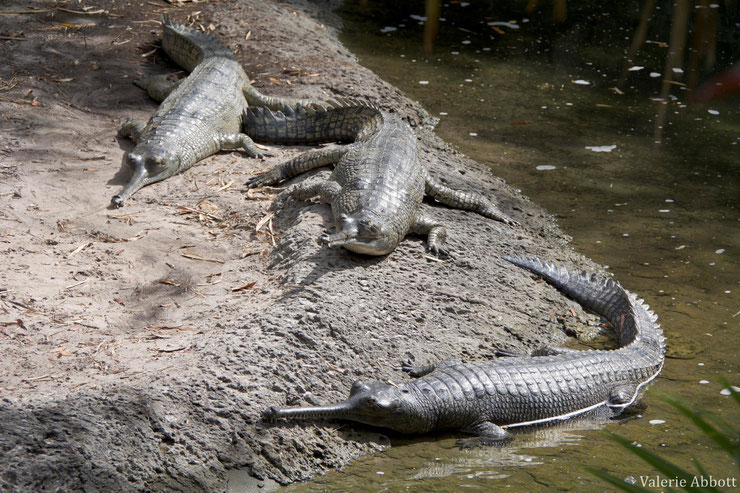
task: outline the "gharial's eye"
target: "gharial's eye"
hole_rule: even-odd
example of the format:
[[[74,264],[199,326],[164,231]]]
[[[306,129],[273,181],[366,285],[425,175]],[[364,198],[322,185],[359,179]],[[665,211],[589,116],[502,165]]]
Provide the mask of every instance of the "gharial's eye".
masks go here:
[[[371,396],[364,398],[364,403],[369,407],[378,407],[378,402],[376,398]]]

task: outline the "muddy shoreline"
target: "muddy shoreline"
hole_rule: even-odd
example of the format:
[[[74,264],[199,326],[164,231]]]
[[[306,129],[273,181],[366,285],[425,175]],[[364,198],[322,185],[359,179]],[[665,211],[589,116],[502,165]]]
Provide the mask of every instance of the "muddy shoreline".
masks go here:
[[[572,250],[551,216],[481,166],[458,153],[433,134],[434,119],[416,103],[360,65],[336,38],[342,23],[331,11],[334,3],[252,1],[156,7],[152,2],[138,9],[110,0],[83,4],[33,1],[22,6],[46,11],[0,16],[4,49],[17,55],[0,70],[0,182],[3,270],[0,279],[0,385],[4,397],[0,401],[0,486],[7,490],[60,490],[117,491],[148,490],[225,491],[232,480],[245,487],[300,481],[391,445],[394,435],[368,427],[338,423],[261,423],[260,412],[270,405],[325,403],[343,398],[356,378],[402,381],[401,359],[424,363],[450,357],[466,360],[491,358],[496,348],[521,349],[565,342],[564,327],[573,307],[583,321],[592,320],[575,304],[499,258],[505,254],[528,254],[590,268],[594,265]],[[317,246],[315,239],[332,224],[330,209],[325,204],[289,201],[279,211],[271,211],[271,195],[247,191],[245,180],[307,148],[270,146],[275,156],[260,162],[236,153],[222,153],[169,180],[143,189],[123,210],[108,209],[108,202],[128,176],[122,157],[132,144],[115,133],[127,115],[146,121],[157,105],[130,82],[140,73],[166,73],[177,70],[155,50],[163,12],[180,22],[195,21],[234,49],[257,88],[266,94],[325,98],[333,96],[361,97],[404,117],[417,131],[422,159],[433,174],[452,187],[480,189],[523,225],[517,228],[428,202],[423,207],[447,223],[453,260],[441,262],[426,256],[424,238],[410,236],[388,257],[369,258]],[[319,179],[327,169],[293,181]]]

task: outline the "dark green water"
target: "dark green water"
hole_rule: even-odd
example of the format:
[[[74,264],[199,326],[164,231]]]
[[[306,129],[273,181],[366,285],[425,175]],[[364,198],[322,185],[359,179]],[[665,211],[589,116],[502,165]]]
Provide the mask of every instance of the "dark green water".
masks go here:
[[[660,146],[653,144],[661,76],[650,76],[664,72],[666,48],[650,42],[634,65],[646,67],[632,72],[621,94],[614,89],[638,17],[639,6],[620,12],[577,11],[571,1],[568,22],[554,27],[547,12],[523,14],[523,3],[498,12],[487,2],[460,2],[443,5],[439,38],[433,56],[425,57],[422,47],[422,25],[409,14],[424,16],[423,2],[369,2],[367,6],[348,4],[342,13],[346,25],[342,40],[365,65],[439,117],[438,134],[468,156],[491,166],[493,172],[555,215],[561,227],[573,238],[573,247],[609,268],[625,287],[640,294],[658,312],[669,343],[669,356],[662,375],[646,393],[636,418],[619,425],[586,420],[543,430],[524,430],[508,447],[460,451],[454,446],[455,437],[424,436],[411,440],[394,438],[390,451],[362,459],[313,483],[289,488],[302,491],[445,491],[507,489],[514,491],[609,491],[613,489],[582,470],[581,465],[597,466],[621,478],[655,476],[655,470],[605,438],[603,429],[620,434],[695,472],[695,458],[716,478],[738,477],[738,466],[657,395],[659,391],[684,398],[726,419],[738,419],[738,409],[722,391],[721,375],[739,387],[740,267],[737,260],[740,243],[740,113],[737,99],[692,106],[678,84],[673,88]],[[648,40],[666,41],[670,14],[658,9]],[[718,64],[737,56],[737,46],[724,45],[720,36]],[[496,25],[503,35],[486,23],[514,20],[520,29]]]

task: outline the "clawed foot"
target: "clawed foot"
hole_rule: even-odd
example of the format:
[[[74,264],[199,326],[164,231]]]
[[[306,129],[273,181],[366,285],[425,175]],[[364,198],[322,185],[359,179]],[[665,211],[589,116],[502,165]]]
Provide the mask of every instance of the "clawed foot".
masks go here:
[[[452,254],[450,250],[443,246],[442,245],[430,244],[427,249],[427,251],[436,257],[441,258],[446,258],[452,260],[455,258]]]
[[[410,376],[416,378],[420,376],[418,373],[416,365],[409,359],[407,359],[401,362],[401,370],[406,373]]]
[[[274,180],[269,172],[267,172],[255,176],[251,178],[245,183],[248,188],[256,188],[260,187],[274,184]]]
[[[510,351],[508,350],[498,349],[493,353],[497,357],[518,357],[527,356],[527,354],[520,352]]]
[[[257,149],[249,153],[250,157],[254,157],[253,158],[262,160],[267,157],[273,157],[274,155],[273,153],[268,150]]]

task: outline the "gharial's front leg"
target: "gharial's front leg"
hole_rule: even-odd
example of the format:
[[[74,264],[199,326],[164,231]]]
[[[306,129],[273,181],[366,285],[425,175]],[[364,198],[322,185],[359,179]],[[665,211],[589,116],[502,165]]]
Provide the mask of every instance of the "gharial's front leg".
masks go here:
[[[122,137],[130,138],[136,144],[141,138],[141,136],[146,126],[146,124],[142,122],[135,122],[130,118],[128,118],[121,127],[118,133]]]
[[[456,190],[442,184],[432,178],[428,171],[424,169],[425,177],[425,193],[438,201],[451,207],[466,210],[470,210],[487,217],[512,225],[516,225],[519,223],[502,212],[495,205],[483,195],[477,192]]]
[[[463,364],[461,361],[453,358],[443,360],[427,365],[415,366],[409,359],[402,362],[401,369],[413,378],[417,378],[422,377],[438,369],[454,366]]]
[[[353,146],[349,145],[350,146],[322,148],[309,151],[277,166],[265,173],[253,177],[247,182],[247,186],[251,188],[276,184],[286,179],[291,178],[308,171],[325,165],[337,163],[350,149]]]
[[[239,133],[232,134],[227,134],[219,135],[217,138],[219,150],[231,150],[242,149],[251,157],[261,159],[272,154],[257,148],[253,140],[245,134]]]
[[[447,233],[445,227],[439,222],[420,212],[415,222],[412,226],[410,232],[418,234],[427,235],[427,245],[429,250],[436,255],[440,254],[449,256],[451,254],[444,245]]]
[[[164,101],[170,93],[178,87],[184,79],[173,81],[169,80],[166,75],[159,75],[155,76],[143,76],[135,80],[134,84],[146,90],[151,98],[158,102]]]

